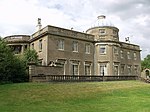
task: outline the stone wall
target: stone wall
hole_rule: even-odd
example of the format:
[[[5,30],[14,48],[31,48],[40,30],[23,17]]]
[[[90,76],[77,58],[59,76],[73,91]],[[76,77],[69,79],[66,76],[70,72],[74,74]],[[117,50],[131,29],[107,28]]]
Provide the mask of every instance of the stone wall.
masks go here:
[[[31,64],[29,66],[29,75],[30,81],[34,81],[32,79],[33,76],[40,76],[55,75],[63,75],[64,73],[64,68],[61,66],[44,66]]]

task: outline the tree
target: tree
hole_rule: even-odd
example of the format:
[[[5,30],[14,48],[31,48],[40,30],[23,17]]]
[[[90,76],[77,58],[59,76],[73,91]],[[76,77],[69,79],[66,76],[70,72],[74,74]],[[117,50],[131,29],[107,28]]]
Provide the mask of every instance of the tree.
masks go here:
[[[141,63],[142,70],[146,68],[150,68],[150,55],[147,55],[146,59],[145,57],[144,59]]]
[[[18,58],[15,56],[14,55],[10,48],[7,45],[0,37],[0,83],[15,82],[23,82],[25,81],[27,76],[26,73],[23,61],[22,61]]]
[[[38,60],[38,55],[36,51],[34,50],[27,49],[24,54],[23,57],[24,60],[26,64],[27,67],[28,65],[28,63],[33,62],[37,65],[39,61]]]

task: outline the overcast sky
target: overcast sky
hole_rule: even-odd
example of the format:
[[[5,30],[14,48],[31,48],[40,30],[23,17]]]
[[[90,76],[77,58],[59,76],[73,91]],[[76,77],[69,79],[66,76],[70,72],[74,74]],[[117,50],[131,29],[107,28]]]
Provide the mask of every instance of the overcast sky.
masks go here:
[[[93,25],[93,23],[97,20],[97,16],[101,15],[105,15],[114,25],[120,29],[119,33],[120,37],[120,41],[125,41],[125,37],[130,37],[130,43],[140,45],[142,51],[141,53],[142,59],[148,54],[150,54],[150,38],[149,40],[150,32],[150,0],[0,0],[0,36],[4,37],[6,36],[18,34],[28,34],[30,35],[35,32],[37,23],[37,18],[42,18],[42,26],[51,25],[70,29],[72,27],[76,30],[81,32],[85,31]]]

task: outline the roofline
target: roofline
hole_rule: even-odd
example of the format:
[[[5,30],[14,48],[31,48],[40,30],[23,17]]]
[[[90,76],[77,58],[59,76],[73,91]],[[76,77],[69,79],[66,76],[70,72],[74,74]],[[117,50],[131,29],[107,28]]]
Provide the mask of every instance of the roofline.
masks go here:
[[[119,32],[119,29],[117,27],[113,26],[95,26],[97,27],[92,27],[86,30],[87,33],[90,29],[91,30],[97,28],[114,28],[118,30]]]
[[[3,39],[11,37],[20,37],[18,36],[30,37],[30,35],[24,35],[20,34],[22,35],[10,35],[3,38]]]
[[[48,27],[52,27],[65,30],[70,31],[72,31],[78,33],[89,35],[90,35],[92,34],[87,34],[86,32],[82,32],[69,29],[56,26],[50,25],[48,25],[44,27],[40,30],[46,29],[44,28]],[[31,35],[33,35],[40,31],[39,29],[37,32],[36,30],[36,32]],[[92,36],[93,36],[94,35],[92,35]]]

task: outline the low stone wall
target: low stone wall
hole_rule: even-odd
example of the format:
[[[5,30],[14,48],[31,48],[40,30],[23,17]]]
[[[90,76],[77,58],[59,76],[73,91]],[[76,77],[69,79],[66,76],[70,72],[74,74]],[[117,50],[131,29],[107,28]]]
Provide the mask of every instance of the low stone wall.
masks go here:
[[[42,79],[43,76],[52,75],[60,75],[64,74],[64,70],[63,67],[59,66],[43,66],[31,64],[30,66],[29,64],[29,77],[30,79],[28,80],[32,81],[33,80],[33,76],[41,77]]]

